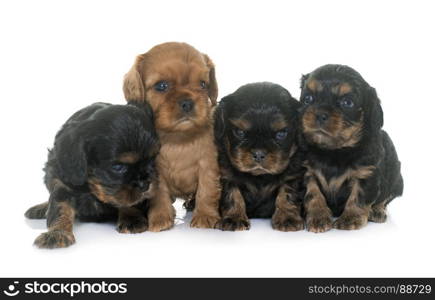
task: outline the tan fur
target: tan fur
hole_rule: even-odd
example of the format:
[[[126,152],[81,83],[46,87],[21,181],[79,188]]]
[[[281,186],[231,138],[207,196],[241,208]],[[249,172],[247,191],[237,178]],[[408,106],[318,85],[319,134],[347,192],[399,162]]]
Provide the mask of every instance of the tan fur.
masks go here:
[[[344,121],[341,114],[337,112],[331,114],[327,122],[323,127],[319,127],[316,121],[316,112],[313,106],[307,109],[302,117],[303,130],[306,138],[314,142],[327,148],[334,149],[346,147],[353,147],[360,141],[363,127],[363,114],[361,114],[360,121],[350,124]]]
[[[134,207],[124,207],[118,209],[118,216],[117,229],[119,233],[131,233],[129,234],[140,233],[146,231],[148,227],[147,219],[146,218],[142,211]]]
[[[271,127],[273,130],[278,131],[279,131],[287,127],[288,125],[286,121],[282,119],[279,119],[277,120],[273,122],[272,121]]]
[[[367,224],[370,210],[368,206],[361,207],[358,202],[359,198],[359,195],[363,192],[360,186],[359,179],[355,178],[350,181],[351,192],[347,200],[345,208],[341,216],[335,221],[334,226],[335,228],[345,230],[354,230],[359,229]]]
[[[125,152],[127,153],[123,153],[119,156],[118,161],[124,163],[132,164],[136,163],[139,159],[139,155],[137,153],[131,152]]]
[[[248,120],[242,119],[234,119],[230,120],[231,123],[240,129],[244,130],[248,130],[250,129],[252,125]]]
[[[159,186],[156,196],[151,201],[148,218],[150,231],[160,231],[172,228],[175,215],[172,203],[176,197],[188,199],[194,194],[196,203],[191,223],[191,227],[206,228],[214,228],[219,222],[218,202],[220,197],[219,172],[217,161],[217,152],[214,142],[212,123],[212,107],[216,105],[218,89],[216,81],[214,65],[208,56],[199,52],[190,45],[183,43],[166,43],[154,47],[148,52],[137,57],[134,65],[124,78],[124,93],[127,100],[140,101],[148,101],[154,111],[156,128],[160,138],[161,146],[160,152],[156,159],[157,169],[159,173]],[[183,99],[190,99],[194,104],[194,111],[188,115],[180,109],[179,104]],[[170,88],[165,92],[155,91],[154,86],[159,81],[168,81]],[[201,81],[206,82],[208,88],[203,90],[200,86]]]
[[[387,199],[387,200],[372,205],[370,210],[368,219],[372,222],[381,223],[385,222],[387,218],[386,211],[386,203],[391,199]]]
[[[358,203],[359,196],[363,192],[360,185],[360,180],[369,178],[373,173],[375,166],[362,166],[354,168],[350,168],[345,172],[339,176],[333,177],[327,180],[320,170],[314,169],[307,165],[307,170],[306,174],[309,178],[307,186],[307,195],[313,198],[305,204],[307,215],[314,214],[318,214],[320,218],[325,218],[325,210],[326,201],[322,192],[317,184],[318,181],[325,193],[333,194],[339,191],[343,184],[347,182],[351,189],[345,208],[342,214],[335,222],[333,226],[338,229],[347,229],[345,230],[359,229],[367,223],[370,211],[369,207],[361,207]]]
[[[331,92],[339,96],[342,96],[346,94],[351,92],[352,91],[352,87],[350,84],[346,83],[341,83],[331,88]]]
[[[317,80],[315,79],[311,79],[307,82],[306,86],[313,92],[319,92],[323,91],[323,87],[321,83]]]
[[[236,231],[247,230],[249,229],[249,220],[246,213],[246,208],[244,199],[239,189],[234,187],[229,193],[228,197],[230,197],[233,201],[233,205],[227,210],[221,213],[223,218],[230,218],[234,220],[242,221],[244,222],[238,222],[238,227],[235,228]],[[248,224],[247,226],[243,224]]]
[[[240,171],[250,173],[256,176],[266,174],[279,174],[288,166],[290,159],[297,150],[297,146],[292,146],[289,154],[285,155],[280,151],[272,152],[268,152],[265,159],[259,163],[254,160],[252,153],[253,151],[262,149],[254,149],[246,151],[245,149],[239,148],[233,153],[230,149],[229,139],[225,138],[225,146],[230,160],[233,165],[237,167]],[[242,129],[249,129],[250,123],[243,119],[234,119],[230,122]],[[275,125],[282,129],[289,126],[285,120],[279,120]]]
[[[132,206],[140,202],[144,199],[148,199],[154,196],[157,183],[152,181],[148,190],[144,192],[140,192],[136,189],[129,185],[124,185],[116,194],[112,195],[106,193],[103,186],[96,177],[90,177],[88,180],[88,185],[91,191],[91,193],[101,201],[105,203],[110,204],[116,207],[127,207]]]
[[[72,233],[72,230],[75,217],[75,212],[73,208],[66,202],[62,202],[56,205],[60,206],[59,207],[59,214],[57,219],[51,224],[50,223],[49,231],[54,230],[60,230],[70,232]]]
[[[294,193],[292,193],[291,188],[287,186],[282,186],[279,191],[276,199],[275,206],[276,206],[275,211],[272,217],[272,227],[277,230],[284,231],[296,231],[304,229],[304,223],[300,213],[300,206],[293,201],[297,200],[291,198]]]
[[[306,190],[306,194],[304,203],[306,214],[306,220],[307,230],[316,233],[328,231],[332,228],[332,213],[327,205],[326,200],[319,187],[316,181],[316,176],[320,182],[322,178],[319,178],[315,170],[306,165],[307,169],[305,176],[307,181]],[[323,179],[326,183],[326,181],[323,177]]]
[[[323,190],[329,193],[335,193],[340,189],[344,182],[351,180],[358,179],[365,179],[371,176],[376,166],[363,166],[355,169],[351,168],[347,169],[344,173],[339,176],[330,178],[329,183],[319,169],[317,170],[310,168],[310,172],[315,175],[317,179],[321,185]]]

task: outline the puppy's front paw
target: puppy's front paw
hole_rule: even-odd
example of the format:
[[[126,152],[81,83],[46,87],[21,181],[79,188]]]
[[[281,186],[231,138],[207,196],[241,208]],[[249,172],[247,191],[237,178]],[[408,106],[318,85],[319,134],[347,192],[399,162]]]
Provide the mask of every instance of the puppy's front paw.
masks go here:
[[[218,228],[220,223],[220,218],[216,216],[202,215],[198,214],[194,214],[191,221],[190,226],[194,228]]]
[[[120,233],[131,233],[129,234],[140,233],[145,232],[148,228],[148,220],[144,217],[146,216],[129,216],[118,221],[117,227],[117,231]]]
[[[73,233],[67,231],[61,230],[50,230],[50,231],[43,233],[36,238],[34,242],[35,245],[40,248],[54,249],[55,248],[64,248],[69,246],[75,243],[75,239]]]
[[[276,230],[287,232],[292,231],[296,231],[303,230],[304,228],[304,222],[301,216],[286,216],[283,214],[279,213],[275,213],[272,218],[272,228]]]
[[[376,209],[372,210],[371,209],[369,216],[369,221],[378,223],[382,223],[386,222],[387,216],[386,211],[382,209],[374,210]]]
[[[334,222],[333,227],[337,229],[344,230],[356,230],[361,228],[367,224],[368,220],[367,216],[363,214],[351,213],[347,213],[346,211]]]
[[[233,217],[227,217],[222,220],[220,228],[224,231],[238,231],[249,230],[250,228],[250,224],[249,220],[243,218]]]
[[[308,214],[307,213],[306,222],[307,229],[309,232],[320,233],[325,232],[331,229],[333,224],[330,214],[328,214],[323,212],[317,213],[319,212],[312,212]]]
[[[148,231],[154,232],[158,232],[170,229],[174,226],[175,214],[175,210],[172,206],[172,205],[164,209],[158,209],[150,210],[148,214]]]

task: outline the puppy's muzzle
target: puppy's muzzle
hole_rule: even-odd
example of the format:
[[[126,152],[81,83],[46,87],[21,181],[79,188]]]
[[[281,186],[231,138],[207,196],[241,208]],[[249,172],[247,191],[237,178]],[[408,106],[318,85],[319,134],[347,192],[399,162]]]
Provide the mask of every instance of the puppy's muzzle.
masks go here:
[[[318,126],[322,126],[327,122],[329,118],[329,114],[321,111],[316,113],[316,122]]]
[[[260,163],[266,158],[267,154],[265,151],[261,150],[252,150],[251,153],[252,153],[252,157],[255,162]]]
[[[194,108],[194,102],[190,99],[183,99],[178,102],[180,108],[182,112],[187,114],[188,113],[192,112]]]

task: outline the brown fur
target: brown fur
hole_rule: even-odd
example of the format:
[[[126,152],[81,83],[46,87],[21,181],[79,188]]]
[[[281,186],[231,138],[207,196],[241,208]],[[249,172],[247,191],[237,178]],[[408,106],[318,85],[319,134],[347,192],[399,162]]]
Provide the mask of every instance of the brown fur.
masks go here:
[[[151,183],[150,187],[146,192],[142,192],[140,196],[136,193],[141,193],[130,185],[126,185],[115,194],[111,195],[106,192],[103,185],[94,177],[90,177],[88,180],[88,184],[92,194],[93,194],[101,201],[105,203],[110,204],[116,207],[132,206],[140,202],[145,198],[150,198],[154,196],[155,192],[155,186],[158,184],[154,182]]]
[[[284,156],[282,152],[269,152],[265,160],[261,163],[261,167],[254,160],[250,151],[245,151],[242,149],[238,149],[232,156],[229,146],[229,142],[226,138],[226,144],[227,152],[232,164],[237,167],[240,171],[244,172],[248,172],[254,175],[271,174],[278,174],[282,172],[288,166],[290,159],[297,149],[296,150],[296,146],[293,146],[288,156]]]
[[[173,226],[175,214],[172,204],[176,197],[188,199],[194,194],[196,203],[191,223],[191,227],[206,228],[214,228],[219,222],[218,202],[220,197],[219,172],[217,161],[217,151],[213,141],[212,122],[211,118],[212,107],[216,105],[218,91],[214,66],[212,62],[208,56],[199,52],[190,45],[182,43],[166,43],[154,47],[148,52],[137,57],[135,63],[124,79],[124,93],[127,101],[149,101],[155,115],[155,123],[162,146],[156,160],[157,167],[159,174],[159,186],[156,196],[151,200],[148,218],[150,231],[159,231],[168,229]],[[194,104],[194,111],[187,116],[179,107],[179,101],[189,98]],[[158,92],[153,88],[156,83],[163,80],[169,83],[170,87],[167,92]],[[200,81],[206,82],[208,88],[203,90],[200,86]]]
[[[282,119],[279,119],[275,121],[271,124],[271,128],[276,131],[279,131],[287,127],[288,125],[286,121]]]
[[[363,192],[360,186],[359,180],[355,178],[350,181],[351,191],[344,210],[340,217],[334,222],[334,228],[345,230],[354,230],[359,229],[367,224],[370,210],[369,207],[360,207],[358,204],[358,199],[359,195]]]
[[[75,217],[75,212],[73,208],[66,202],[56,203],[58,207],[59,211],[57,218],[50,223],[47,232],[43,233],[37,237],[34,243],[37,246],[43,248],[60,248],[67,247],[75,243],[75,238],[72,230]]]
[[[351,92],[352,91],[352,87],[350,84],[346,83],[341,83],[331,88],[331,92],[339,96],[342,96],[346,94]]]
[[[134,207],[123,207],[118,209],[118,217],[117,228],[118,232],[123,233],[140,233],[146,231],[148,227],[148,222],[144,214],[138,209]]]
[[[323,87],[321,83],[315,79],[310,79],[308,83],[307,82],[307,87],[313,92],[319,92],[323,91]]]
[[[386,209],[386,203],[387,203],[389,199],[382,202],[372,205],[372,206],[369,213],[369,218],[368,216],[369,221],[379,223],[383,223],[385,222],[387,218]]]
[[[316,111],[311,106],[302,117],[303,129],[307,139],[311,139],[314,143],[322,145],[327,148],[334,149],[345,147],[351,147],[356,145],[360,140],[362,134],[363,124],[363,114],[362,114],[359,122],[353,123],[351,124],[343,120],[341,114],[335,112],[330,115],[328,122],[324,128],[320,128],[316,123]]]
[[[222,217],[224,221],[230,218],[231,222],[223,222],[222,230],[228,230],[237,231],[248,230],[250,227],[250,223],[246,213],[245,201],[239,189],[235,188],[229,193],[229,197],[233,200],[233,205],[227,210],[222,212]]]
[[[119,158],[118,157],[119,162],[125,163],[132,164],[136,163],[139,159],[139,157],[137,153],[130,152],[126,152],[126,153],[121,154]]]
[[[233,119],[235,120],[230,120],[231,123],[237,127],[243,130],[249,130],[252,124],[247,120],[243,119]]]
[[[296,231],[304,229],[304,222],[301,216],[301,206],[297,205],[295,199],[291,199],[290,197],[294,197],[295,193],[292,193],[289,191],[291,188],[287,186],[282,186],[279,191],[275,204],[276,208],[273,216],[272,217],[272,227],[277,230],[288,232],[289,231]]]
[[[326,200],[319,187],[316,181],[316,173],[311,169],[309,167],[305,175],[307,179],[306,194],[306,199],[309,201],[305,201],[306,220],[307,230],[316,233],[328,231],[332,228],[332,213],[327,205]]]
[[[349,182],[351,190],[350,194],[346,203],[345,209],[341,216],[334,222],[333,226],[338,229],[344,229],[349,230],[362,228],[367,223],[369,216],[370,208],[366,207],[360,207],[358,204],[358,197],[363,192],[360,186],[359,180],[366,179],[372,175],[376,166],[364,166],[356,168],[350,168],[345,172],[339,176],[330,178],[329,182],[321,172],[306,165],[307,169],[306,177],[308,177],[307,192],[307,196],[313,198],[306,203],[307,216],[319,213],[319,209],[324,212],[320,212],[319,217],[323,219],[327,223],[329,228],[330,222],[325,220],[330,218],[330,212],[327,213],[327,205],[318,183],[324,191],[329,194],[333,194],[339,190],[345,182]],[[311,230],[308,228],[309,231],[318,232],[322,232],[322,230],[315,229]],[[375,210],[381,208],[376,207]]]

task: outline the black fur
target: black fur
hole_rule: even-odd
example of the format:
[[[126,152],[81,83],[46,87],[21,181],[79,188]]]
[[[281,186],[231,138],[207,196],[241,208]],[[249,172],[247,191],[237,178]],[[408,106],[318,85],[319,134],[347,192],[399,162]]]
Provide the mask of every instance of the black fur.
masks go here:
[[[277,84],[267,83],[255,83],[243,86],[233,93],[223,98],[216,109],[214,117],[214,124],[215,136],[221,171],[222,195],[220,203],[220,209],[223,216],[223,228],[226,222],[225,213],[234,205],[233,200],[229,194],[234,188],[239,189],[244,199],[248,218],[270,218],[275,211],[275,201],[280,187],[287,185],[293,194],[291,201],[300,202],[301,198],[302,161],[301,154],[297,149],[296,141],[298,124],[297,119],[297,110],[300,105],[290,94],[287,90]],[[291,151],[294,151],[289,161],[288,166],[278,173],[274,174],[256,174],[242,170],[231,161],[231,156],[235,156],[237,151],[243,151],[248,153],[254,149],[264,149],[268,154],[273,153],[281,154],[285,157],[289,156]],[[278,141],[275,137],[277,132],[271,128],[271,123],[281,117],[286,121],[286,138]],[[246,131],[244,138],[239,138],[235,132],[238,128],[229,120],[239,120],[241,119],[249,121],[252,125],[250,129]],[[232,230],[239,225],[237,223],[227,225],[227,230]],[[285,164],[285,160],[278,162]],[[238,220],[242,223],[247,220]]]
[[[301,136],[302,145],[307,154],[306,162],[309,168],[320,171],[328,182],[332,179],[340,176],[351,168],[356,170],[361,167],[368,166],[374,166],[374,171],[370,177],[358,180],[362,190],[358,196],[358,204],[362,207],[371,207],[382,202],[388,203],[397,196],[401,196],[403,191],[403,181],[400,171],[400,164],[393,144],[387,133],[381,129],[383,125],[383,112],[376,91],[364,80],[360,74],[348,66],[338,65],[325,65],[302,77],[301,84],[301,100],[304,104],[301,110],[301,121],[309,110],[331,114],[336,113],[346,124],[362,122],[362,128],[360,138],[352,145],[340,147],[329,148],[315,142],[308,138],[304,127]],[[350,193],[350,186],[345,182],[339,190],[332,192],[324,190],[319,182],[318,185],[325,197],[328,205],[332,212],[333,216],[337,217],[342,214]],[[350,92],[343,95],[331,92],[334,86],[347,82],[352,88]],[[323,86],[322,90],[313,92],[307,85],[310,80],[315,80]],[[345,97],[351,100],[352,107],[346,107],[341,104]],[[314,97],[312,103],[310,97]],[[311,199],[305,199],[306,203]]]
[[[47,218],[47,225],[49,229],[59,223],[63,213],[60,209],[64,203],[73,210],[77,219],[84,221],[102,221],[116,219],[119,215],[119,209],[125,207],[135,207],[146,218],[148,203],[149,193],[155,184],[156,176],[154,161],[159,149],[159,145],[153,122],[152,110],[146,104],[136,105],[113,105],[105,103],[95,103],[77,112],[69,118],[57,134],[55,138],[54,147],[49,151],[48,160],[44,168],[45,174],[44,181],[50,193],[49,201],[31,208],[24,214],[29,218]],[[39,240],[38,246],[49,248],[68,246],[61,243],[56,244],[53,235],[43,241]],[[117,160],[125,153],[131,153],[137,156],[137,161],[127,162],[121,162]],[[93,181],[98,182],[100,194],[91,188]],[[130,191],[128,199],[123,198],[117,194],[125,191]],[[121,168],[122,172],[116,171],[114,164]]]

